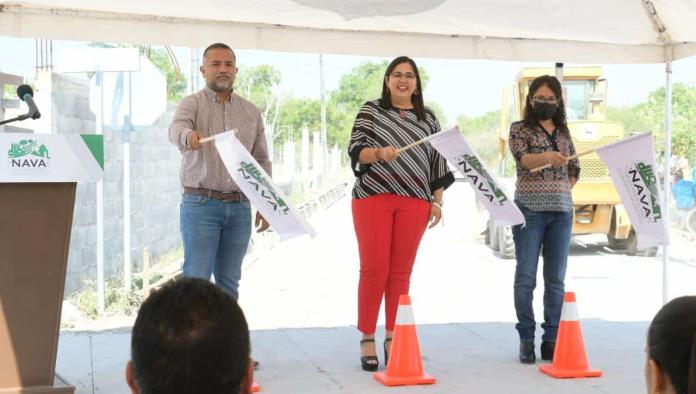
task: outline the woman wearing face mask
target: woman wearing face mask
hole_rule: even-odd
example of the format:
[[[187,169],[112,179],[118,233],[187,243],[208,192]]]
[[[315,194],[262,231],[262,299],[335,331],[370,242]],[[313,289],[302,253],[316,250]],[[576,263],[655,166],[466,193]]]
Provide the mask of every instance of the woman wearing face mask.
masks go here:
[[[399,297],[409,292],[410,277],[420,241],[428,224],[432,229],[442,217],[443,191],[455,181],[447,167],[445,159],[427,142],[400,153],[396,150],[440,131],[440,126],[432,111],[424,106],[421,82],[416,64],[412,59],[404,56],[392,60],[384,75],[381,98],[364,104],[357,115],[352,132],[348,151],[356,180],[353,190],[352,210],[360,258],[360,276],[358,290],[358,330],[362,333],[361,348],[361,362],[363,370],[374,371],[378,368],[375,343],[376,324],[382,300],[385,299],[386,331],[384,344],[385,364],[393,333]]]
[[[645,373],[648,394],[696,394],[696,296],[684,296],[673,300],[662,307],[653,320],[649,328],[646,351],[647,355]]]
[[[514,283],[514,301],[518,322],[516,326],[520,340],[519,361],[529,365],[537,361],[534,346],[536,324],[532,305],[533,293],[536,283],[539,254],[543,253],[544,303],[544,318],[541,348],[541,357],[545,360],[552,360],[564,296],[564,280],[572,228],[573,206],[571,191],[578,179],[580,171],[578,159],[568,160],[576,152],[567,125],[561,85],[555,77],[546,75],[537,78],[531,83],[526,100],[524,119],[511,125],[509,143],[512,154],[516,160],[517,174],[515,201],[525,217],[526,224],[514,226],[512,230],[516,251],[516,267]],[[529,170],[547,164],[552,166],[534,174]]]

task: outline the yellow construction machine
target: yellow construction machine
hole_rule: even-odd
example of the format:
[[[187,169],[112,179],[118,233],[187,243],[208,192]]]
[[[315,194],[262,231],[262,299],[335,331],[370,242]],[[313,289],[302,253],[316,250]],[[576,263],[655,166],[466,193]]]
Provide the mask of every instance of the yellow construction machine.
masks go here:
[[[607,81],[602,75],[602,67],[577,67],[563,69],[562,65],[557,65],[556,70],[552,68],[525,68],[520,72],[512,89],[504,89],[498,144],[498,176],[503,184],[507,185],[508,193],[513,194],[515,171],[515,164],[508,147],[509,127],[511,122],[522,119],[525,100],[531,82],[537,77],[543,75],[556,75],[563,83],[567,119],[573,142],[578,153],[621,140],[624,136],[623,124],[606,120],[607,96]],[[610,249],[626,250],[629,255],[641,254],[655,256],[657,249],[638,250],[635,233],[606,168],[597,153],[580,157],[581,172],[579,181],[573,189],[574,215],[573,234],[606,234]],[[499,257],[514,258],[514,245],[509,227],[498,225],[489,219],[486,237],[487,242]]]

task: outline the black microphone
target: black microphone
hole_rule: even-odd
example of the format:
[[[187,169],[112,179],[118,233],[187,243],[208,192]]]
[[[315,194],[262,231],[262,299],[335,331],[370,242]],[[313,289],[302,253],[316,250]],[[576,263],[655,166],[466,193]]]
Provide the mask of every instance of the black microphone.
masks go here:
[[[29,111],[26,117],[33,119],[38,119],[41,115],[33,99],[33,89],[28,85],[20,85],[17,89],[17,94],[19,98],[27,104]]]

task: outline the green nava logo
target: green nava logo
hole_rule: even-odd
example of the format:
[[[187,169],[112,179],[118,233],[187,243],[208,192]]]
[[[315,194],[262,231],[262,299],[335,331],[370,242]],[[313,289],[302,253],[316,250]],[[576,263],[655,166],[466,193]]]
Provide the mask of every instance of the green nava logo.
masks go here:
[[[283,214],[288,214],[290,209],[286,202],[278,196],[269,182],[264,177],[259,169],[252,163],[244,162],[243,161],[239,163],[239,168],[238,170],[249,185],[253,187],[270,207],[276,212]]]
[[[49,152],[45,145],[41,144],[37,141],[32,139],[24,139],[16,143],[12,143],[8,153],[9,167],[13,169],[47,169],[50,165],[50,157]]]
[[[657,183],[658,181],[652,165],[638,162],[627,168],[628,178],[630,182],[635,199],[643,218],[648,221],[655,222],[662,219]]]
[[[498,187],[496,183],[484,167],[478,158],[473,155],[465,154],[456,158],[456,161],[459,168],[468,178],[476,190],[477,190],[487,199],[492,203],[502,206],[508,200],[503,190]]]

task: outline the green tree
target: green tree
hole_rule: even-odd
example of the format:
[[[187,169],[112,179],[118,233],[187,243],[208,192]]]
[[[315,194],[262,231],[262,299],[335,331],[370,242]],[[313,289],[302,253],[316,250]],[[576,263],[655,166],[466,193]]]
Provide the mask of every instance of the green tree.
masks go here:
[[[647,116],[647,103],[641,103],[637,105],[617,107],[607,107],[607,119],[613,121],[623,123],[626,135],[629,135],[635,133],[648,131],[650,121]]]
[[[235,84],[235,92],[254,103],[263,113],[267,113],[274,106],[277,99],[275,92],[282,79],[281,73],[272,66],[267,64],[263,64],[249,68],[241,68],[237,76]]]
[[[444,112],[442,108],[437,102],[431,101],[425,101],[425,106],[431,109],[443,130],[447,128],[449,125],[447,117]]]
[[[295,98],[291,98],[284,101],[282,105],[279,109],[276,138],[275,140],[278,144],[288,140],[298,140],[301,136],[301,131],[304,127],[311,131],[316,131],[320,130],[321,124],[321,104],[319,99]]]
[[[240,69],[235,82],[235,92],[255,104],[261,112],[266,126],[266,132],[270,134],[272,140],[275,140],[277,133],[276,129],[282,98],[276,93],[278,86],[282,80],[282,76],[280,72],[270,65],[264,64],[254,67]]]
[[[488,165],[491,170],[495,168],[496,160],[498,153],[498,137],[500,129],[501,115],[501,111],[497,110],[488,112],[480,116],[472,117],[461,115],[457,118],[457,123],[467,140],[477,152],[483,161]]]
[[[330,94],[327,109],[327,136],[330,145],[336,144],[342,149],[347,148],[354,120],[361,106],[367,101],[380,98],[383,84],[384,73],[389,64],[387,60],[379,62],[366,62],[356,67],[340,79],[338,88]],[[429,105],[436,115],[444,117],[439,121],[442,125],[446,124],[443,112],[436,103],[429,102]],[[421,67],[419,70],[422,87],[425,91],[429,78],[427,72]]]
[[[364,63],[356,67],[340,79],[338,88],[329,94],[327,109],[327,138],[330,146],[337,145],[342,149],[347,147],[353,123],[360,108],[366,101],[375,99],[380,97],[384,72],[388,64],[385,60],[379,63],[370,62]]]
[[[178,102],[185,96],[187,87],[187,77],[175,67],[175,60],[171,58],[169,54],[165,49],[159,48],[141,48],[141,52],[158,68],[164,73],[166,79],[167,89],[167,99],[171,102]]]
[[[4,86],[4,91],[0,93],[0,99],[5,98],[3,99],[12,100],[18,99],[16,91],[18,86],[8,85],[7,84],[2,86]]]
[[[664,118],[665,88],[660,88],[650,93],[646,102],[631,106],[608,108],[608,119],[624,123],[625,130],[629,135],[633,133],[651,131],[653,132],[657,152],[662,152],[664,144]],[[685,157],[692,159],[696,156],[696,85],[692,84],[677,83],[673,87],[672,130],[672,151],[674,155]]]
[[[674,155],[692,158],[696,152],[696,85],[690,84],[678,83],[673,86],[672,131],[672,151]],[[639,105],[639,116],[644,116],[650,120],[649,126],[649,130],[654,131],[657,141],[658,151],[663,151],[664,131],[664,113],[665,91],[663,87],[650,94],[647,104],[647,108],[641,108]]]

